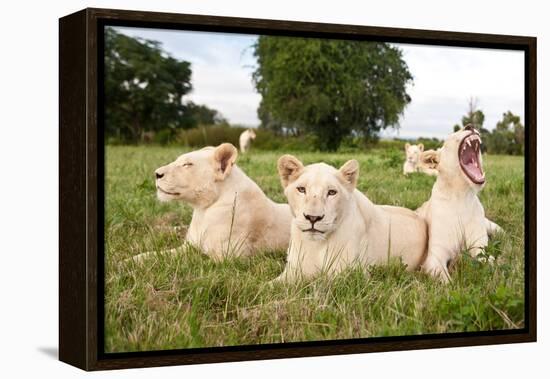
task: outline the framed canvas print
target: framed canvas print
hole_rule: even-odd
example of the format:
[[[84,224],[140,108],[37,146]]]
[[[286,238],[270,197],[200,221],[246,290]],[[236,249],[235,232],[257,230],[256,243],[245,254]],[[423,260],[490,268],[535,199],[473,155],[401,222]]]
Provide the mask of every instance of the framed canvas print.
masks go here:
[[[101,9],[86,9],[60,19],[60,146],[59,359],[86,370],[94,370],[524,342],[536,341],[536,38],[530,37],[295,22]]]

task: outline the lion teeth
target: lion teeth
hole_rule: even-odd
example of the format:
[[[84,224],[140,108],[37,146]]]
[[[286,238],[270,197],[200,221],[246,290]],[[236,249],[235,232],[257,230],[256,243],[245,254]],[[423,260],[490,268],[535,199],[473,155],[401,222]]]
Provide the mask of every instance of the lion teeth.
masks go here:
[[[471,147],[471,142],[469,139],[466,141],[469,147]]]

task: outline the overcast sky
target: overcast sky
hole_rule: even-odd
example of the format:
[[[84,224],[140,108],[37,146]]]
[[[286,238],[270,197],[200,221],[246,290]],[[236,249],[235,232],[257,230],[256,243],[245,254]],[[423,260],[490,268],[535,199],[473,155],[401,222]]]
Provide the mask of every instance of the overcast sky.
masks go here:
[[[477,98],[479,106],[485,114],[485,127],[492,129],[505,111],[509,110],[518,115],[524,120],[524,52],[487,49],[443,47],[399,44],[414,80],[408,91],[412,99],[401,118],[399,132],[388,130],[384,135],[411,138],[422,136],[443,138],[452,130],[452,126],[459,122],[467,110],[470,97]],[[118,27],[117,30],[127,35],[160,41],[164,50],[176,58],[191,62],[193,92],[185,98],[216,109],[233,124],[255,126],[259,124],[256,111],[261,98],[252,85],[251,75],[256,64],[251,47],[257,36],[247,35]]]

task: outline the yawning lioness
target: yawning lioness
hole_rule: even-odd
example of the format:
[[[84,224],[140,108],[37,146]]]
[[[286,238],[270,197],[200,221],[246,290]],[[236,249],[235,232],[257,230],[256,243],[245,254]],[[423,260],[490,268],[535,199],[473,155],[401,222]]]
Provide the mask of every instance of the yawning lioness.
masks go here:
[[[481,141],[478,131],[469,125],[461,130],[450,135],[446,140],[442,148],[436,151],[425,152],[423,157],[436,165],[438,172],[438,177],[433,187],[430,199],[418,209],[417,213],[427,220],[429,228],[429,246],[427,258],[423,265],[424,270],[446,282],[450,279],[448,269],[449,265],[457,258],[462,250],[467,250],[471,256],[476,256],[487,246],[488,236],[499,231],[500,227],[486,218],[483,207],[477,196],[478,192],[482,189],[485,183],[485,175],[482,165],[482,157],[480,149]]]

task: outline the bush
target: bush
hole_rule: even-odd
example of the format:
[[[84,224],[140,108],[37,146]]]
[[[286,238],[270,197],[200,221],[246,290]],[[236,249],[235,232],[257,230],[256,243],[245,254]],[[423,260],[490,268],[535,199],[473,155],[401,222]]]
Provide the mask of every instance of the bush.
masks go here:
[[[163,145],[167,145],[173,141],[174,133],[174,131],[170,129],[164,129],[157,132],[153,135],[153,141],[158,144]]]
[[[394,168],[401,167],[403,163],[405,156],[403,151],[398,150],[394,148],[388,148],[384,150],[382,155],[384,160],[384,165],[387,167]]]
[[[160,145],[172,145],[185,146],[191,148],[201,148],[207,146],[216,146],[222,143],[228,142],[239,148],[239,136],[248,128],[241,126],[215,125],[203,125],[195,128],[175,130],[171,129],[163,129],[152,134],[150,141],[141,140],[141,143],[152,143]],[[391,154],[387,156],[389,166],[395,166],[398,155],[401,162],[404,156],[404,145],[408,142],[413,144],[423,143],[426,149],[436,149],[442,145],[442,141],[435,139],[420,138],[416,140],[392,139],[371,140],[367,141],[363,137],[348,136],[341,142],[339,153],[359,153],[374,150],[391,150]],[[252,149],[289,152],[296,151],[310,152],[317,151],[318,139],[314,134],[306,134],[298,136],[283,135],[277,134],[271,130],[258,128],[254,129],[257,137],[252,144]],[[116,145],[127,144],[127,141],[109,135],[106,142],[109,145]]]
[[[524,155],[525,129],[519,117],[509,111],[504,113],[502,118],[496,125],[495,129],[491,131],[485,129],[481,129],[482,138],[487,152],[491,154]]]
[[[492,154],[524,155],[524,143],[518,143],[515,138],[514,132],[504,130],[495,130],[490,133],[485,133],[482,137],[483,143],[487,152]]]
[[[431,149],[435,150],[443,146],[444,141],[440,140],[436,138],[423,138],[421,137],[417,139],[415,143],[417,144],[422,143],[424,146],[424,150],[428,150]]]
[[[224,142],[228,142],[238,146],[239,136],[246,129],[242,128],[234,128],[222,126],[201,126],[199,127],[180,131],[176,137],[177,142],[186,146],[193,147],[216,146]]]
[[[227,141],[238,147],[240,134],[246,129],[245,127],[211,126],[201,126],[201,127],[180,131],[175,138],[176,143],[191,147],[197,148],[207,146],[216,146]],[[298,137],[277,135],[271,131],[263,129],[255,129],[256,137],[252,144],[252,149],[267,150],[309,151],[314,151],[316,145],[314,136],[308,135]]]

